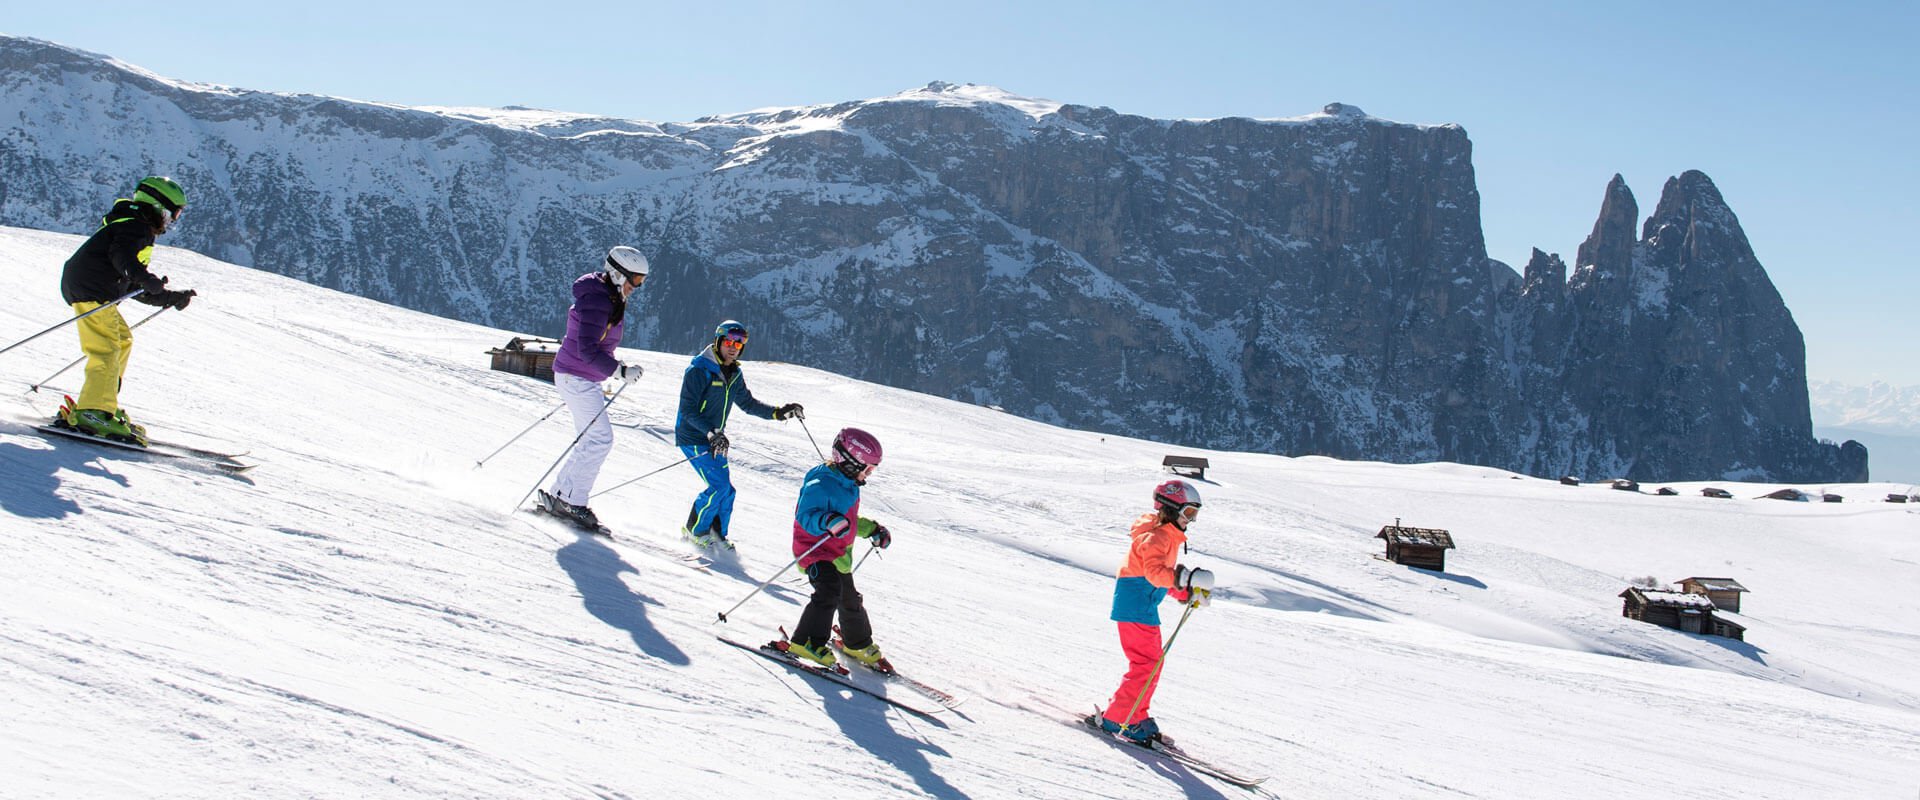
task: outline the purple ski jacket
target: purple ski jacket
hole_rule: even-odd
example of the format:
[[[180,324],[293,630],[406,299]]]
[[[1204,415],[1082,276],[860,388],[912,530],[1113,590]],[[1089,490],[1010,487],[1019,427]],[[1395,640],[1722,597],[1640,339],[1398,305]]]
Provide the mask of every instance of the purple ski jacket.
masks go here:
[[[574,301],[568,312],[567,330],[553,364],[554,371],[597,382],[605,380],[619,367],[619,361],[613,356],[623,334],[626,301],[607,282],[598,270],[581,276],[572,283]]]

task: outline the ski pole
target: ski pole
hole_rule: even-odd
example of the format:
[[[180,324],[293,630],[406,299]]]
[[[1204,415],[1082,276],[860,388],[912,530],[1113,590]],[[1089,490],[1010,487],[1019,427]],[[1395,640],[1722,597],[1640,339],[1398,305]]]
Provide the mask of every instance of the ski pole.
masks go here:
[[[769,584],[794,566],[801,560],[834,537],[822,535],[818,542],[800,555],[796,557],[787,565],[754,588],[749,594],[731,608],[724,612],[720,612],[716,621],[722,623],[728,622],[728,615],[732,613],[763,590]]]
[[[879,548],[870,544],[868,551],[854,564],[850,573],[856,573],[865,560],[876,552]]]
[[[71,324],[104,310],[143,293],[145,289],[137,289],[129,293],[84,313],[80,314],[56,324],[0,350],[0,355],[5,353],[54,331],[66,325]]]
[[[30,387],[30,392],[36,393],[42,387],[60,375],[85,361],[87,357],[83,355],[46,378]],[[173,307],[165,306],[129,326],[129,331],[137,328]]]
[[[807,426],[803,416],[798,418],[802,425],[803,429],[816,451],[816,454],[820,457],[822,462],[828,461],[819,447],[816,440],[812,436],[810,430]]]
[[[621,387],[609,398],[596,415],[587,425],[583,426],[575,438],[555,461],[516,504],[515,509],[520,508],[546,478],[559,466],[592,426],[610,407],[631,383],[624,383]]]
[[[598,497],[615,491],[625,486],[676,466],[686,463],[692,459],[691,455],[680,460],[656,469],[599,492],[593,493],[590,497]]]
[[[475,469],[483,467],[485,462],[497,455],[518,440],[566,406],[563,400],[560,404],[494,451],[476,462]]]
[[[1199,599],[1191,599],[1179,622],[1170,636],[1146,683],[1123,719],[1131,719],[1148,693],[1153,688],[1166,659],[1172,648],[1182,627],[1195,609],[1199,607],[1200,603]],[[1128,727],[1132,727],[1132,723],[1123,723]]]

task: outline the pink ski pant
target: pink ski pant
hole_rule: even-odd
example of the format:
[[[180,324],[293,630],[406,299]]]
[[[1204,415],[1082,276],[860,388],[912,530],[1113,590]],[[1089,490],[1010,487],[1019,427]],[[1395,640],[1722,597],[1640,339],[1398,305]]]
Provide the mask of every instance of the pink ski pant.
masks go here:
[[[1163,655],[1163,649],[1159,626],[1128,622],[1118,622],[1118,630],[1122,648],[1129,662],[1129,668],[1104,715],[1106,719],[1124,725],[1131,725],[1149,716],[1151,699],[1158,682],[1158,676],[1149,679]],[[1138,706],[1130,718],[1123,718],[1138,700]]]

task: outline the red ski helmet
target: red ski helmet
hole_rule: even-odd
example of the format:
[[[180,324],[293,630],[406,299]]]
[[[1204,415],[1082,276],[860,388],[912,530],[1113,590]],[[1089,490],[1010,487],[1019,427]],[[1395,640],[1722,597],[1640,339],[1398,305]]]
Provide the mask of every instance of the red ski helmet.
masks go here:
[[[1200,494],[1192,484],[1180,479],[1171,479],[1157,485],[1153,493],[1156,507],[1165,511],[1170,516],[1184,516],[1190,521],[1197,516],[1198,510],[1202,505]],[[1186,511],[1190,507],[1192,512]]]
[[[883,452],[881,445],[873,435],[861,429],[849,427],[839,431],[833,439],[830,461],[845,475],[863,486],[865,478],[882,460]]]

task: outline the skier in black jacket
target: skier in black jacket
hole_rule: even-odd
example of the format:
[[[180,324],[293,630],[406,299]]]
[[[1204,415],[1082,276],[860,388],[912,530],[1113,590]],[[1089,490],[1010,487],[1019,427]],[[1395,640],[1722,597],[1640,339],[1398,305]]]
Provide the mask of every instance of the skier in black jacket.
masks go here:
[[[167,277],[157,277],[148,269],[155,238],[178,222],[187,204],[183,189],[169,177],[146,177],[139,182],[131,199],[118,199],[99,228],[65,264],[61,285],[63,298],[80,316],[139,289],[138,301],[158,307],[186,309],[195,291],[167,289]],[[116,306],[77,321],[81,347],[87,358],[84,383],[77,400],[61,408],[57,423],[93,435],[146,445],[145,428],[131,422],[117,399],[132,343],[131,331]]]

